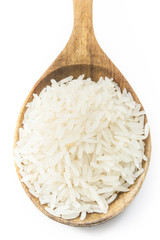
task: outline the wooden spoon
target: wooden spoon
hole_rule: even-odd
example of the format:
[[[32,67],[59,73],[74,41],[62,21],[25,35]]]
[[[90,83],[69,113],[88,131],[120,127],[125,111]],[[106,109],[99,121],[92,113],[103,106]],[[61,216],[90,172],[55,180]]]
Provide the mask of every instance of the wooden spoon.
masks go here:
[[[105,54],[97,42],[94,34],[92,22],[92,0],[73,0],[74,8],[74,24],[72,33],[69,41],[64,49],[61,53],[37,82],[33,87],[23,105],[18,118],[14,140],[14,149],[19,138],[19,129],[22,125],[24,114],[26,110],[26,104],[33,100],[33,93],[39,94],[43,88],[50,84],[50,79],[54,78],[58,81],[72,74],[76,78],[83,73],[87,77],[91,77],[93,81],[97,81],[100,76],[107,76],[117,82],[121,89],[126,88],[132,95],[135,101],[143,107],[134,91],[122,74]],[[151,140],[150,133],[148,137],[145,141],[145,153],[149,161],[143,163],[144,171],[131,187],[129,192],[124,193],[120,193],[115,201],[109,205],[109,209],[107,214],[100,214],[96,213],[88,214],[85,220],[81,221],[79,217],[72,220],[65,220],[61,218],[55,217],[50,214],[45,210],[45,206],[40,204],[39,200],[30,193],[24,182],[22,185],[24,189],[37,208],[52,219],[62,223],[74,226],[90,226],[107,221],[114,217],[124,210],[129,203],[133,200],[141,187],[147,172],[149,164],[151,152]],[[20,181],[21,177],[17,164],[16,168]],[[147,122],[147,118],[145,118],[145,122]]]

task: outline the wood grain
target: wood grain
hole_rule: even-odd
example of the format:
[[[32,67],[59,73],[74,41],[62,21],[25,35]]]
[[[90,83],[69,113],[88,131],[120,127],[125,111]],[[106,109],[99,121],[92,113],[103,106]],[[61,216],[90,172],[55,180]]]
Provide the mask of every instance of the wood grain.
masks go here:
[[[31,101],[33,97],[33,93],[39,94],[42,89],[48,85],[50,85],[50,79],[54,78],[58,81],[72,74],[76,79],[79,75],[84,74],[88,77],[91,77],[93,81],[97,81],[100,76],[107,76],[110,78],[114,78],[114,81],[117,82],[121,89],[126,88],[130,93],[131,91],[133,97],[136,102],[141,104],[143,110],[143,107],[135,92],[122,74],[105,54],[98,44],[94,34],[92,20],[92,0],[73,0],[74,10],[74,24],[72,33],[69,41],[64,49],[61,53],[41,77],[33,87],[25,101],[21,109],[18,119],[15,132],[14,143],[14,149],[19,138],[19,129],[22,125],[24,114],[26,110],[26,103]],[[151,139],[150,134],[145,141],[145,153],[149,161],[143,163],[144,171],[141,175],[130,188],[130,191],[125,193],[120,193],[115,201],[109,205],[109,209],[107,214],[98,214],[96,213],[88,214],[85,220],[81,221],[79,217],[72,220],[65,220],[61,218],[55,217],[45,211],[45,205],[41,205],[38,199],[29,193],[28,189],[24,183],[21,183],[25,191],[37,208],[53,220],[66,224],[74,226],[92,226],[109,220],[117,215],[125,209],[134,198],[140,189],[145,178],[149,165],[151,153]],[[22,179],[18,167],[15,163],[17,173],[20,180]],[[145,122],[147,122],[147,117],[145,117]]]

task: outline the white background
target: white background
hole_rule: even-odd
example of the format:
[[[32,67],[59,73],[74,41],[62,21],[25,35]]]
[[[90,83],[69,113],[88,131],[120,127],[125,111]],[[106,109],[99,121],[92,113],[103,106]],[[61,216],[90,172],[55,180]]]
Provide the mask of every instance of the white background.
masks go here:
[[[34,84],[44,72],[65,46],[71,33],[73,22],[73,13],[72,0],[30,0],[26,1],[18,0],[0,0],[0,108],[1,112],[0,137],[1,141],[0,186],[0,216],[1,222],[0,239],[55,239],[98,239],[131,239],[151,238],[160,239],[159,223],[160,207],[160,144],[159,140],[160,128],[160,33],[160,0],[94,0],[93,14],[94,18],[94,28],[97,39],[102,48],[124,75],[131,85],[139,97],[147,113],[151,130],[152,142],[152,157],[148,173],[144,183],[139,193],[126,210],[114,219],[104,224],[89,228],[77,228],[71,227],[52,221],[36,209],[23,190],[16,174],[12,154],[12,147],[14,131],[17,118],[21,106],[28,93]]]

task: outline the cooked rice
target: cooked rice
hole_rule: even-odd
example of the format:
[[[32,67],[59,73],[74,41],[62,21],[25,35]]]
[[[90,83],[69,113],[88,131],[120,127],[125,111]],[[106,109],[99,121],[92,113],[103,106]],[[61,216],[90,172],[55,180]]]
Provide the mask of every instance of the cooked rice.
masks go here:
[[[51,80],[51,85],[43,89],[39,95],[34,94],[32,102],[27,104],[27,109],[24,115],[23,127],[19,129],[19,138],[15,150],[15,159],[22,177],[22,181],[28,187],[31,194],[38,198],[41,204],[45,204],[45,209],[52,215],[66,219],[72,219],[79,216],[82,221],[85,219],[87,213],[107,213],[108,209],[108,205],[116,199],[118,192],[127,192],[138,176],[143,173],[142,160],[147,161],[144,151],[144,140],[148,135],[148,124],[144,125],[144,111],[141,110],[141,106],[134,101],[131,94],[127,92],[125,88],[122,92],[115,82],[111,79],[101,77],[97,83],[93,82],[90,78],[84,80],[84,74],[76,79],[70,76],[58,82]]]

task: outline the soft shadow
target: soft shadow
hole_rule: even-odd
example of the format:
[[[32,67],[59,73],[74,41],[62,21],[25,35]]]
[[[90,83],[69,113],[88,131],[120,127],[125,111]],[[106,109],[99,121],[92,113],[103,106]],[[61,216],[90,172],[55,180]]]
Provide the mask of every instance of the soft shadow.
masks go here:
[[[111,231],[111,229],[116,229],[116,225],[120,223],[122,221],[123,221],[127,211],[127,209],[125,209],[125,210],[115,217],[107,222],[102,223],[94,226],[88,227],[83,227],[77,228],[78,231],[83,232],[89,234],[99,235],[100,231],[102,234],[103,232],[107,232],[108,230]]]

